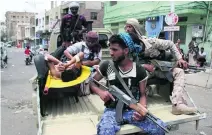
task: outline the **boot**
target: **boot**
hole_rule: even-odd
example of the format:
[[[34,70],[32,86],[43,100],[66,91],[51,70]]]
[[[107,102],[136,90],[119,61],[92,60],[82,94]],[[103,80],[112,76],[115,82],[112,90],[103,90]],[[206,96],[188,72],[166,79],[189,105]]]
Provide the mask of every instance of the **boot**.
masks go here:
[[[192,107],[188,107],[187,105],[183,104],[176,104],[178,105],[173,105],[172,108],[172,114],[177,115],[186,114],[186,115],[190,114],[194,114],[197,110],[196,108]]]

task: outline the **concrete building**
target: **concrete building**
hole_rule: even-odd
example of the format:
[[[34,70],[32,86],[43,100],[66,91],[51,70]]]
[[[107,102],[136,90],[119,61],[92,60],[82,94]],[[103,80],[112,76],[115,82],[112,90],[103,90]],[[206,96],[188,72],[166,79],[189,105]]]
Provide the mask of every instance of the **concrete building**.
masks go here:
[[[7,34],[9,39],[15,41],[16,39],[16,37],[22,37],[19,35],[15,35],[18,33],[16,28],[18,28],[20,26],[25,26],[26,22],[27,23],[29,24],[30,22],[30,18],[35,16],[35,14],[34,13],[26,12],[17,12],[9,11],[5,13],[6,20]],[[25,27],[24,30],[25,32]]]
[[[204,42],[198,46],[203,46],[207,52],[208,55],[212,47],[212,9],[212,2],[207,2],[201,1],[202,2],[192,1],[174,1],[175,7],[175,13],[178,15],[179,19],[178,23],[175,25],[180,26],[180,30],[174,32],[174,43],[177,39],[181,39],[181,47],[186,54],[188,50],[188,45],[192,38],[192,37],[196,37],[198,42]],[[135,18],[139,20],[141,25],[145,26],[146,19],[149,17],[154,17],[163,16],[163,19],[170,11],[170,2],[160,1],[148,2],[134,1],[130,2],[124,1],[108,1],[104,3],[104,22],[105,28],[109,28],[115,33],[123,32],[126,21],[129,18]],[[162,30],[159,37],[159,38],[170,39],[169,35],[170,32]],[[163,28],[168,25],[164,21]],[[211,4],[210,8],[208,11],[209,3]],[[204,41],[203,40],[204,37],[206,37]],[[209,55],[207,57],[209,61]]]
[[[46,24],[45,26],[46,20],[46,16],[45,18],[46,11],[42,11],[36,15],[36,33],[37,43],[35,44],[46,44],[46,39],[45,35],[48,30],[46,30]]]
[[[34,45],[35,43],[36,38],[35,33],[35,19],[36,18],[32,17],[31,16],[29,25],[26,25],[25,28],[25,36],[23,40],[24,40],[24,46],[28,45],[26,44]]]
[[[6,26],[5,22],[0,22],[0,29],[2,32],[6,32]]]
[[[5,41],[7,40],[6,31],[6,27],[5,22],[0,22],[0,41],[6,42]]]
[[[25,38],[25,28],[28,27],[29,28],[30,27],[30,23],[17,23],[15,30],[16,28],[16,35],[15,33],[17,42],[21,43],[22,44]]]

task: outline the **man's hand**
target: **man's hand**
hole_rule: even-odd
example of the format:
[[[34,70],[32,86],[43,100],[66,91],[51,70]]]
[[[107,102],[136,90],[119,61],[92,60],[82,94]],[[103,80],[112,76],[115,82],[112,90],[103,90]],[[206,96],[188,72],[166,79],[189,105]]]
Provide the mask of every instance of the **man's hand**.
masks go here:
[[[182,68],[183,68],[187,69],[188,65],[188,63],[182,59],[181,59],[177,61],[177,64]]]
[[[147,71],[152,72],[156,69],[155,68],[154,65],[150,64],[144,64],[144,66],[143,66]]]
[[[102,91],[99,95],[101,99],[105,102],[109,101],[111,98],[114,102],[115,100],[115,98],[111,95],[113,94],[111,94],[107,91]]]
[[[134,112],[132,118],[133,116],[133,120],[140,121],[144,119],[144,116],[140,115],[138,112]]]

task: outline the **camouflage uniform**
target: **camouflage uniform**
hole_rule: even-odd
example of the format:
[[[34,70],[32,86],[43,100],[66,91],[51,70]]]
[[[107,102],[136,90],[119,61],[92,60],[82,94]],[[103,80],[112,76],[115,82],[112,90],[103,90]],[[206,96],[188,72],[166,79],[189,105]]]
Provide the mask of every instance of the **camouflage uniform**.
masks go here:
[[[115,115],[115,109],[106,108],[103,115],[102,116],[100,121],[98,125],[97,126],[97,134],[100,135],[114,135],[120,130],[121,126],[116,122]],[[128,121],[130,125],[131,124],[134,125],[140,128],[146,133],[148,133],[148,135],[165,135],[164,131],[158,126],[150,120],[146,118],[144,120],[140,121],[136,121],[132,119],[133,114],[134,110],[123,111],[123,119]],[[165,127],[166,125],[162,121],[158,119],[157,122],[161,125]]]
[[[153,58],[159,56],[160,52],[159,50],[170,50],[173,55],[174,56],[175,56],[177,60],[181,59],[182,57],[177,48],[173,42],[169,40],[165,40],[153,38],[148,38],[143,37],[142,40],[145,45],[145,56],[150,56],[148,57]],[[185,75],[183,69],[179,68],[175,68],[172,70],[172,74],[174,79],[174,86],[173,90],[172,95],[170,98],[172,102],[172,104],[187,104],[185,100],[185,88],[184,90],[185,82]],[[149,73],[150,76],[148,77],[152,77],[155,76],[159,78],[166,78],[163,73],[163,72],[156,70],[155,72],[151,73]]]

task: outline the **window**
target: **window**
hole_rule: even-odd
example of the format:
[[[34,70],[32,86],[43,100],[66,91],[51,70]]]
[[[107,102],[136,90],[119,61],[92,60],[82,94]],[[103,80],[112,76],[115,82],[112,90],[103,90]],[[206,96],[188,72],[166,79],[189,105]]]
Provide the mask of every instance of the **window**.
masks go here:
[[[45,21],[45,25],[48,25],[49,23],[49,16],[46,16]]]
[[[13,18],[16,18],[16,16],[13,16]]]
[[[188,18],[189,17],[179,17],[179,21],[177,22],[187,22]]]
[[[38,26],[38,19],[36,19],[36,26]]]
[[[186,38],[186,32],[187,26],[180,26],[180,31],[175,31],[174,34],[174,42],[175,42],[179,39],[180,39],[182,44],[185,44]]]
[[[97,12],[91,12],[91,16],[90,14],[91,20],[97,20]]]
[[[99,34],[99,42],[102,48],[108,48],[107,44],[108,40],[108,36],[105,34]]]
[[[56,19],[58,19],[58,16],[56,16]]]
[[[117,4],[117,1],[110,1],[110,6],[113,6]]]

